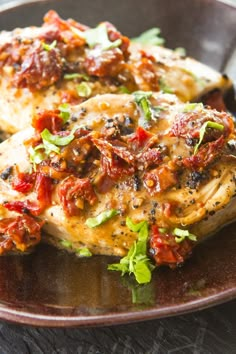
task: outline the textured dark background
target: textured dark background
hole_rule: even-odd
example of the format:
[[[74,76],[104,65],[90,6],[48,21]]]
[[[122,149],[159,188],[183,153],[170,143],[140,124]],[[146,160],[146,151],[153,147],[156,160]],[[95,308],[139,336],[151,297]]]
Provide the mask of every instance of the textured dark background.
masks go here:
[[[133,324],[99,328],[67,329],[38,328],[28,326],[11,324],[4,322],[0,322],[0,354],[51,353],[55,353],[65,354],[69,353],[88,354],[111,354],[115,353],[128,354],[164,354],[168,353],[191,354],[231,354],[236,353],[236,300],[219,306],[191,314],[176,317]],[[8,2],[6,0],[0,0],[0,4]]]
[[[72,353],[83,354],[171,354],[231,354],[236,353],[236,301],[235,301],[196,313],[182,316],[133,324],[99,328],[77,329],[47,329],[30,327],[5,323],[0,323],[0,354],[21,354],[29,353],[42,354],[53,353],[68,354]]]

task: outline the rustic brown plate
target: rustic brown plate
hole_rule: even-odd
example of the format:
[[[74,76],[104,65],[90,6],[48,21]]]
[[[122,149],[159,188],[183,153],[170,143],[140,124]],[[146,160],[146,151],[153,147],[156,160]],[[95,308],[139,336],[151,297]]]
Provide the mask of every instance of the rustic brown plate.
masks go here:
[[[150,285],[138,286],[128,278],[121,278],[119,274],[107,271],[107,264],[113,262],[113,258],[96,256],[89,259],[80,259],[45,245],[40,246],[35,253],[27,256],[0,257],[0,317],[10,321],[42,326],[89,326],[125,323],[174,315],[200,309],[220,303],[236,297],[236,224],[224,228],[220,233],[203,244],[197,246],[191,259],[181,268],[174,270],[163,268],[156,270]],[[225,3],[212,0],[119,0],[99,0],[91,2],[84,0],[51,0],[45,1],[3,4],[0,14],[0,29],[11,29],[17,26],[24,26],[41,23],[42,15],[51,8],[56,10],[64,17],[72,17],[87,24],[94,25],[105,19],[112,22],[125,33],[132,36],[154,26],[160,26],[169,47],[183,46],[193,56],[220,70],[227,68],[233,77],[233,60],[236,38],[235,34],[236,8]]]

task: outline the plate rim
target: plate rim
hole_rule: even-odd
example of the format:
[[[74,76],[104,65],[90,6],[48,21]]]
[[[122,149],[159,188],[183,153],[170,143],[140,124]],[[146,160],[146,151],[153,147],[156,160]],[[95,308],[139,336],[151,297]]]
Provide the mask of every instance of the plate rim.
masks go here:
[[[181,304],[176,304],[172,306],[167,306],[160,308],[157,307],[144,310],[133,311],[129,311],[118,313],[113,312],[103,315],[85,315],[71,316],[43,315],[33,313],[14,309],[12,309],[6,305],[2,306],[0,303],[0,319],[13,323],[29,325],[41,327],[99,327],[115,325],[135,323],[152,320],[177,316],[185,314],[197,312],[236,299],[236,287],[234,287],[211,295],[204,298],[194,300]]]

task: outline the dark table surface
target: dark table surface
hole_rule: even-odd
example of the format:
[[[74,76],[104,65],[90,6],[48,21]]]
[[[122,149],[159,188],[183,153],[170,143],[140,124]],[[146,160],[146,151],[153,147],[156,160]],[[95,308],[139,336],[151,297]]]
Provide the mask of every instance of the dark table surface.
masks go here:
[[[65,354],[69,353],[88,354],[108,354],[119,353],[126,354],[135,353],[156,354],[175,353],[188,354],[192,353],[197,354],[229,354],[236,353],[236,300],[201,311],[190,314],[170,318],[155,320],[133,324],[95,328],[86,328],[78,329],[74,328],[66,329],[40,328],[22,325],[13,324],[0,321],[0,354],[51,353],[56,353]],[[9,0],[0,0],[0,4],[5,3]]]
[[[231,354],[236,353],[236,300],[210,309],[190,314],[171,318],[156,320],[134,324],[123,325],[99,328],[78,329],[74,328],[70,329],[35,328],[31,327],[0,322],[0,353],[8,354],[35,353],[56,353],[65,354],[69,353],[88,354],[162,354],[171,353],[188,354],[192,353],[197,354]]]

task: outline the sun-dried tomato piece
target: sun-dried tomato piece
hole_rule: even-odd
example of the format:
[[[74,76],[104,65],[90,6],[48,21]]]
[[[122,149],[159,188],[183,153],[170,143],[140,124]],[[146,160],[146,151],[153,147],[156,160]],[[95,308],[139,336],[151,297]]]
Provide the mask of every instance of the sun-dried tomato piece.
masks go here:
[[[101,154],[101,166],[104,173],[108,175],[112,179],[117,180],[125,175],[132,175],[135,170],[135,158],[133,154],[128,150],[127,146],[114,146],[109,142],[105,140],[101,139],[97,139],[93,138],[92,140],[95,145]]]
[[[171,233],[165,232],[167,233],[161,233],[157,225],[153,225],[151,229],[150,248],[149,252],[154,259],[157,265],[168,265],[174,267],[184,262],[185,259],[189,256],[191,252],[193,247],[193,243],[189,240],[185,239],[180,243],[175,242],[175,236]]]
[[[137,155],[138,164],[142,166],[146,169],[151,166],[159,165],[163,160],[162,152],[157,148],[150,148],[145,151]]]
[[[64,211],[67,216],[72,216],[79,215],[84,208],[84,202],[88,202],[89,205],[94,205],[97,201],[97,197],[94,191],[92,184],[88,178],[78,178],[71,175],[65,179],[59,184],[58,189],[58,195]]]
[[[81,37],[80,37],[71,29],[74,27],[81,31],[88,29],[88,27],[81,24],[73,20],[69,19],[70,20],[65,20],[61,19],[59,15],[53,10],[50,10],[44,17],[44,23],[43,28],[45,27],[49,27],[53,26],[58,32],[60,35],[60,40],[64,42],[67,45],[68,49],[73,49],[73,48],[82,46],[85,44],[85,40]],[[53,39],[52,37],[51,40]]]
[[[45,110],[41,111],[33,117],[32,124],[32,125],[38,133],[41,133],[44,129],[48,129],[50,132],[54,134],[61,130],[63,125],[63,120],[59,115],[59,110]]]
[[[151,195],[153,195],[156,193],[164,192],[167,189],[175,185],[177,182],[176,172],[171,170],[169,167],[164,165],[154,169],[144,175],[144,185]]]
[[[187,139],[187,144],[189,139],[199,139],[200,130],[205,122],[210,121],[220,124],[224,126],[224,130],[222,131],[217,129],[207,128],[203,138],[203,142],[209,142],[218,139],[222,135],[227,138],[234,129],[231,117],[227,113],[223,112],[211,111],[198,112],[197,110],[192,112],[183,112],[177,113],[173,122],[171,129],[171,136],[181,137]]]
[[[59,52],[57,49],[53,48],[49,50],[45,50],[42,45],[39,41],[33,48],[28,51],[24,57],[23,61],[21,65],[21,70],[15,75],[14,82],[17,87],[22,88],[26,87],[33,91],[40,90],[43,88],[50,86],[56,82],[60,79],[62,75],[63,63]]]
[[[15,218],[7,218],[0,220],[0,254],[6,253],[10,251],[18,250],[23,252],[31,248],[39,243],[41,239],[41,234],[40,232],[44,222],[37,222],[34,218],[27,215],[19,216]]]
[[[155,64],[148,58],[144,56],[143,58],[142,54],[141,52],[141,57],[137,60],[133,61],[129,66],[129,70],[130,70],[134,78],[135,82],[137,86],[137,90],[150,91],[159,91],[159,76],[155,67]]]
[[[60,98],[60,102],[63,103],[68,103],[72,105],[74,105],[82,103],[85,99],[81,97],[79,97],[77,91],[74,89],[70,90],[66,89],[68,90],[63,90],[59,91]]]
[[[32,174],[20,172],[17,171],[17,173],[14,177],[11,185],[13,189],[19,192],[23,193],[27,193],[31,191],[34,185],[35,179],[35,174]]]
[[[223,148],[225,144],[225,140],[223,136],[220,137],[220,138],[215,141],[208,143],[199,149],[199,150],[196,154],[186,158],[182,161],[183,165],[188,168],[193,170],[197,170],[203,168],[205,168],[216,160],[221,155]]]
[[[87,54],[84,65],[88,74],[92,76],[103,77],[115,77],[123,70],[125,66],[124,57],[122,51],[118,48],[114,48],[109,50],[104,51],[100,51],[99,54],[93,50],[88,51]]]
[[[46,208],[50,206],[51,204],[52,185],[52,181],[51,178],[44,175],[40,173],[37,173],[35,184],[35,193],[36,191],[37,198],[41,212]]]
[[[51,178],[50,178],[46,176],[41,173],[37,173],[36,176],[35,181],[34,190],[36,194],[37,201],[26,200],[24,201],[13,201],[4,203],[4,207],[11,211],[14,211],[23,214],[28,214],[29,213],[35,216],[37,216],[41,214],[43,210],[51,205],[52,182]]]
[[[136,130],[136,131],[128,140],[130,144],[131,142],[134,152],[137,148],[141,148],[144,147],[147,141],[152,137],[153,137],[153,134],[149,132],[143,128],[139,126]]]
[[[14,211],[21,214],[29,214],[29,213],[35,216],[38,216],[41,212],[41,210],[38,204],[38,203],[28,200],[24,201],[16,201],[8,202],[4,203],[4,207],[9,210],[12,211]]]

